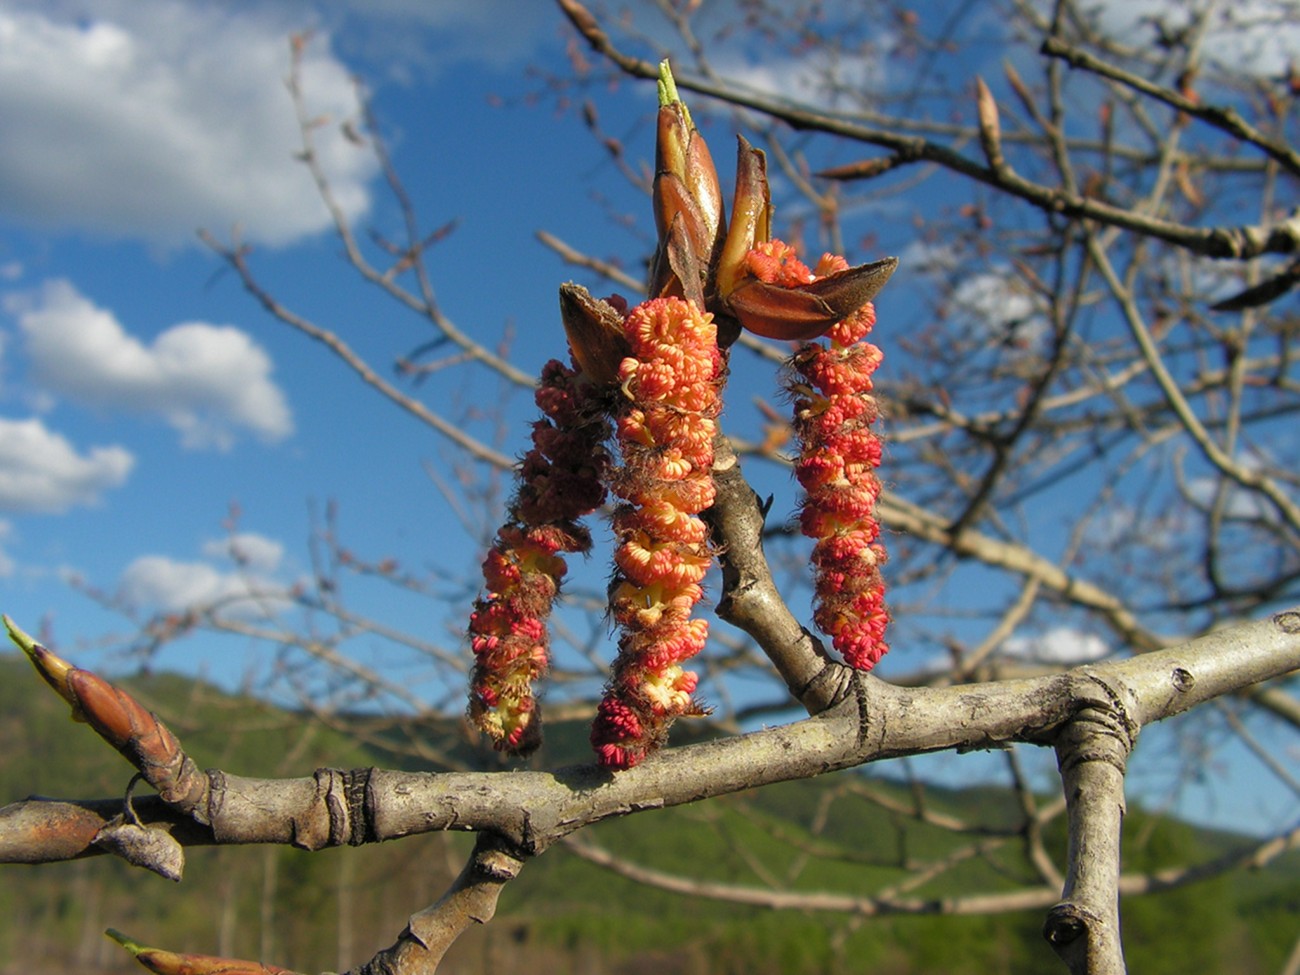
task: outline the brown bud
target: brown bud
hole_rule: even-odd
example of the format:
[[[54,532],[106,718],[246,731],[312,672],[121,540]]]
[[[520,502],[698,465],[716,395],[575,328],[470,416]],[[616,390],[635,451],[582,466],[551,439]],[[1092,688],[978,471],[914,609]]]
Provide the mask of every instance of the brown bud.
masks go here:
[[[702,299],[705,277],[720,249],[722,237],[723,207],[719,180],[706,142],[695,127],[688,110],[678,95],[667,60],[660,64],[656,151],[656,171],[653,188],[653,204],[659,243],[653,263],[649,290],[652,296],[675,295],[698,301]]]
[[[76,706],[94,730],[125,757],[159,793],[164,801],[186,812],[192,812],[208,788],[208,780],[185,753],[176,737],[161,720],[127,693],[92,672],[75,668],[68,673],[68,686],[76,701]]]
[[[1005,167],[1005,159],[1002,151],[999,113],[996,101],[983,78],[976,76],[976,89],[977,113],[981,145],[987,160],[994,170],[999,170]]]
[[[158,975],[293,975],[289,970],[256,962],[206,955],[173,952],[141,945],[114,929],[108,929],[105,935],[127,950],[145,967]]]

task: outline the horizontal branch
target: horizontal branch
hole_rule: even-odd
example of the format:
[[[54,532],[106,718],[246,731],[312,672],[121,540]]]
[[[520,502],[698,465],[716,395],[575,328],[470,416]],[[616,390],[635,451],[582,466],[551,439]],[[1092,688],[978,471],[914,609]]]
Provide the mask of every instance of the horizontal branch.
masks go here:
[[[1047,677],[941,688],[900,688],[863,674],[853,676],[852,696],[820,715],[786,726],[665,750],[638,767],[614,774],[589,764],[555,770],[500,773],[420,773],[365,769],[346,772],[324,769],[305,779],[251,779],[210,771],[209,830],[141,799],[134,804],[142,819],[166,824],[181,843],[275,843],[315,849],[330,845],[369,843],[439,830],[488,831],[502,836],[525,853],[535,853],[580,828],[607,818],[682,804],[885,759],[942,750],[981,750],[1015,741],[1046,745],[1083,706],[1096,706],[1099,686],[1121,688],[1113,697],[1136,702],[1127,717],[1139,726],[1175,714],[1219,696],[1300,668],[1300,609],[1216,632],[1178,647]],[[0,862],[45,862],[94,854],[93,835],[121,806],[120,800],[68,801],[33,798],[0,809]]]

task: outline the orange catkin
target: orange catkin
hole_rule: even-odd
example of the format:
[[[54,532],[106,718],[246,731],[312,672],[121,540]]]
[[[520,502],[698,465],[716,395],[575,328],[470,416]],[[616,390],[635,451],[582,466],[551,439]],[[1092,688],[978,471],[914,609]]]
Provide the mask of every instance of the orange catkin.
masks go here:
[[[668,727],[677,717],[704,713],[692,696],[699,678],[681,665],[704,647],[709,623],[690,614],[702,595],[701,583],[712,561],[707,528],[698,515],[713,503],[713,446],[724,366],[712,317],[691,301],[670,297],[650,300],[631,310],[624,324],[632,354],[621,363],[619,378],[626,399],[615,426],[623,464],[613,473],[612,490],[621,499],[612,522],[618,543],[611,593],[611,613],[622,631],[618,655],[590,736],[600,764],[615,770],[635,766],[664,742]]]
[[[868,671],[889,650],[884,640],[888,617],[880,565],[887,559],[874,509],[882,486],[875,472],[881,461],[881,442],[870,428],[878,415],[871,377],[883,358],[879,349],[864,340],[875,324],[875,307],[869,301],[827,329],[828,344],[807,343],[792,356],[788,386],[794,398],[794,427],[801,451],[794,472],[806,494],[800,514],[802,533],[816,541],[811,559],[815,574],[814,622],[850,666]],[[788,246],[774,240],[751,254],[750,268],[780,284],[798,278],[813,281],[845,271],[849,264],[841,257],[827,254],[812,271],[799,263]]]

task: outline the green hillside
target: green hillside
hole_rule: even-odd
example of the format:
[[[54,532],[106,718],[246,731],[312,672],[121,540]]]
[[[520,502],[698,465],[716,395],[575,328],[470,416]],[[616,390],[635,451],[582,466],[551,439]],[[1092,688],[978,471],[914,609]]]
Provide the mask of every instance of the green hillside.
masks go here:
[[[148,943],[263,959],[309,972],[347,968],[393,940],[408,914],[433,901],[461,867],[470,837],[434,835],[371,847],[307,854],[282,848],[191,849],[184,882],[178,886],[107,857],[36,867],[0,866],[0,975],[135,972],[139,968],[101,934],[114,926]],[[1042,908],[984,918],[779,911],[673,894],[627,880],[558,847],[529,865],[505,893],[496,922],[459,943],[446,968],[455,973],[498,972],[510,966],[545,973],[744,973],[748,975],[858,972],[962,975],[1051,971],[1055,961],[1039,936]],[[1001,789],[926,790],[926,809],[932,818],[959,817],[964,834],[918,823],[898,810],[913,801],[904,789],[883,779],[849,773],[602,824],[581,837],[645,868],[734,885],[865,897],[904,883],[914,865],[954,861],[923,885],[897,889],[896,896],[933,905],[969,893],[1017,890],[1035,878],[1018,838],[995,833],[1018,814],[1014,798]],[[319,765],[421,767],[408,748],[413,742],[464,761],[483,760],[447,726],[358,721],[366,744],[316,721],[167,674],[128,682],[136,694],[170,723],[198,763],[248,775],[302,775]],[[1188,971],[1277,972],[1290,947],[1300,909],[1300,855],[1293,853],[1265,870],[1233,875],[1125,904],[1126,943],[1131,969],[1150,975]],[[22,660],[0,656],[0,803],[33,794],[87,797],[119,793],[129,776],[125,763],[86,729],[69,722],[65,705],[45,689]],[[1127,870],[1204,860],[1242,844],[1242,839],[1134,811],[1127,822]],[[552,754],[581,754],[585,728],[552,727]],[[1058,821],[1049,848],[1064,846]]]

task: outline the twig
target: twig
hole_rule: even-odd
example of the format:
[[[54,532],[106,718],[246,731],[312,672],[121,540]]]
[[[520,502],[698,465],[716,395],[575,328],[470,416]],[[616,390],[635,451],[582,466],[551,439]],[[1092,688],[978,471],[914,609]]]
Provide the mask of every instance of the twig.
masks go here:
[[[1244,142],[1255,146],[1293,173],[1300,174],[1300,153],[1270,137],[1245,121],[1233,108],[1205,104],[1104,61],[1054,36],[1048,36],[1040,48],[1041,52],[1049,57],[1062,59],[1073,67],[1088,71],[1117,82],[1167,105],[1186,115],[1198,118]]]
[[[463,428],[434,412],[421,402],[405,394],[383,378],[336,333],[321,327],[289,310],[258,283],[247,264],[245,250],[241,247],[223,245],[205,230],[199,234],[201,239],[228,262],[237,272],[246,290],[255,297],[271,315],[324,345],[351,368],[363,381],[407,412],[434,429],[464,449],[472,456],[502,469],[512,469],[515,460],[491,448],[465,432]]]
[[[927,139],[860,124],[845,117],[684,75],[676,77],[677,86],[732,105],[752,109],[802,130],[818,131],[850,140],[881,146],[909,161],[928,161],[1027,201],[1042,210],[1111,225],[1158,239],[1209,258],[1243,260],[1269,253],[1291,254],[1300,249],[1300,212],[1276,224],[1201,229],[1133,211],[1079,193],[1038,184],[1014,174],[1000,174],[950,148]],[[650,80],[657,78],[657,65],[623,53],[612,42],[595,19],[578,0],[557,0],[558,5],[591,46],[630,76]]]

